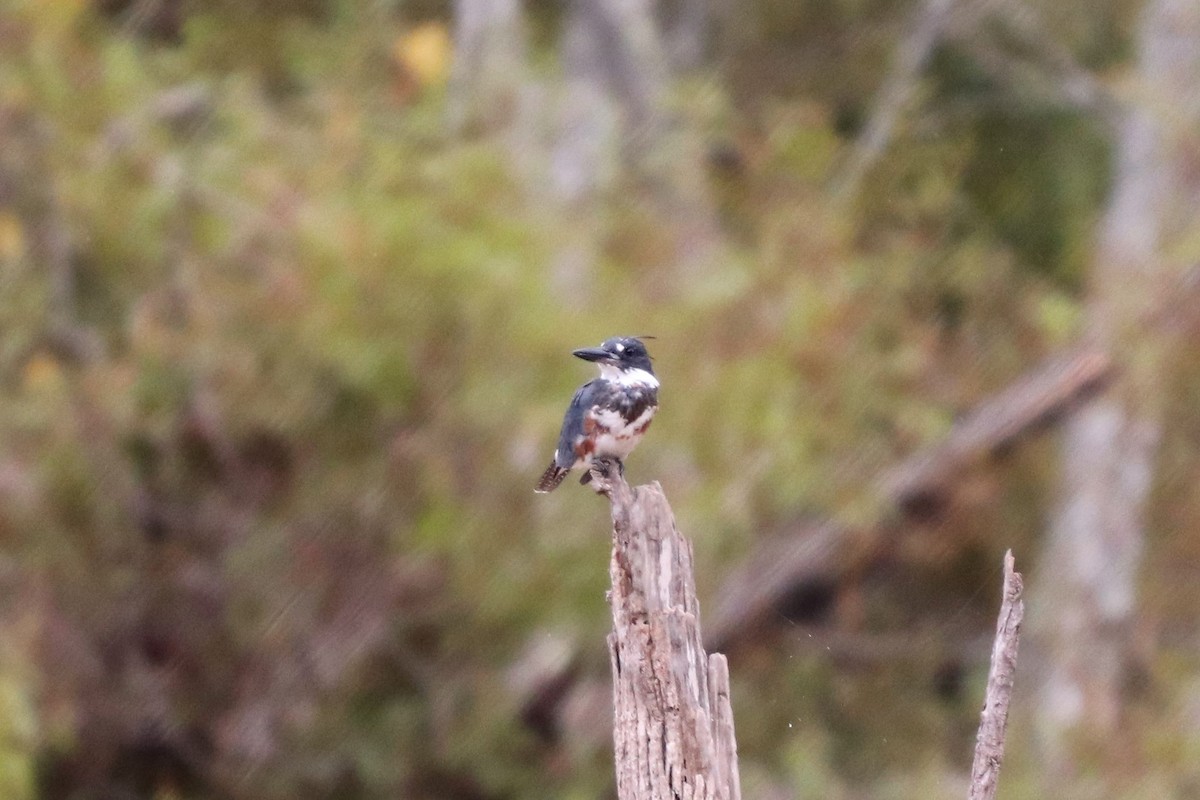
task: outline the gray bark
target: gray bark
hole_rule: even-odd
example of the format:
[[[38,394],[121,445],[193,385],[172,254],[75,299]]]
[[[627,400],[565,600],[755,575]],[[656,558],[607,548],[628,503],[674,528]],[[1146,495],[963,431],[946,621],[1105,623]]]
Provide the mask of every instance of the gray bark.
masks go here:
[[[723,655],[704,652],[693,574],[691,543],[679,533],[666,498],[657,483],[631,489],[619,475],[601,468],[594,472],[596,488],[610,497],[613,525],[610,599],[614,628],[608,639],[613,676],[614,742],[618,796],[622,800],[741,800],[727,662]]]
[[[1003,760],[1008,714],[1014,681],[1019,645],[1020,631],[1024,614],[1022,574],[1015,572],[1012,550],[1005,553],[1002,600],[992,652],[985,697],[973,760],[971,784],[968,795],[969,800],[993,800],[996,794],[1000,768]]]
[[[1088,312],[1090,335],[1114,357],[1121,378],[1107,395],[1070,418],[1066,426],[1063,448],[1064,470],[1060,499],[1052,517],[1044,563],[1048,571],[1038,587],[1040,642],[1046,659],[1039,705],[1039,727],[1054,771],[1067,777],[1073,771],[1067,741],[1072,731],[1099,745],[1118,732],[1123,712],[1122,688],[1127,666],[1133,657],[1131,638],[1137,607],[1136,586],[1145,538],[1146,508],[1161,431],[1161,395],[1171,343],[1169,337],[1148,323],[1165,290],[1175,284],[1179,270],[1173,248],[1196,229],[1195,207],[1200,191],[1200,176],[1190,167],[1200,150],[1200,6],[1192,0],[1152,0],[1144,10],[1139,33],[1135,91],[1120,122],[1114,188],[1101,224]]]

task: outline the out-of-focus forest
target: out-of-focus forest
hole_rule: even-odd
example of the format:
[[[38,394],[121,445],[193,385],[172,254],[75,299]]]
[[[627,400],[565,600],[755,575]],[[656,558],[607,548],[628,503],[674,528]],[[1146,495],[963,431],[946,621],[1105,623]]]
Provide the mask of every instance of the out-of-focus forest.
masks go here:
[[[999,593],[1001,554],[1013,547],[1030,598],[1000,796],[1008,798],[1192,798],[1200,796],[1200,323],[1200,7],[1191,0],[640,0],[352,2],[348,0],[4,0],[0,17],[0,793],[9,800],[376,798],[477,800],[611,797],[607,505],[570,481],[552,496],[533,495],[571,392],[592,373],[569,352],[616,334],[651,335],[663,405],[627,476],[662,483],[695,550],[707,646],[729,653],[743,792],[753,798],[948,798],[964,796]]]

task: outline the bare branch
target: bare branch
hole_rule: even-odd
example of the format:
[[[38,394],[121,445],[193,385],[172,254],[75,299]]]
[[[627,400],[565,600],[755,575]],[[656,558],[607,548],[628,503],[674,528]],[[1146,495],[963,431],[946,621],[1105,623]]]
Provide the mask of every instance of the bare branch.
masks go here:
[[[949,18],[953,0],[925,0],[912,30],[901,42],[894,55],[892,66],[877,94],[870,119],[842,169],[832,182],[831,193],[837,200],[852,199],[857,193],[863,179],[881,156],[891,140],[895,126],[916,92],[918,80],[942,35]]]
[[[948,39],[964,45],[985,69],[1008,84],[1020,84],[1040,93],[1045,99],[1094,112],[1107,123],[1114,124],[1123,106],[1099,80],[1082,68],[1067,49],[1045,33],[1032,11],[1022,4],[992,0],[924,0],[910,31],[898,44],[889,71],[875,97],[868,122],[830,186],[831,196],[840,201],[853,200],[869,172],[883,155],[894,136],[895,129],[916,95],[921,75],[939,43]],[[1031,55],[1028,61],[1013,57],[994,45],[989,36],[980,34],[984,20],[997,19],[1008,34],[1024,45]]]
[[[1111,358],[1099,350],[1085,347],[1058,355],[985,400],[942,438],[888,469],[875,485],[885,501],[876,521],[866,528],[847,528],[829,520],[804,523],[782,537],[759,544],[744,564],[733,572],[722,587],[711,633],[714,646],[724,650],[768,620],[787,599],[834,593],[842,582],[869,563],[895,530],[898,518],[928,519],[949,503],[960,481],[987,458],[1011,447],[1021,438],[1055,422],[1103,387],[1113,373]]]
[[[1004,32],[1004,38],[1016,44],[1020,54],[1012,52],[1012,47],[1003,47],[994,36],[980,35],[979,24],[981,17],[972,24],[951,32],[955,42],[967,51],[979,66],[1004,85],[1033,94],[1041,103],[1051,103],[1092,113],[1107,125],[1115,129],[1124,110],[1124,102],[1099,79],[1081,66],[1070,51],[1046,32],[1046,28],[1029,4],[993,0],[987,4],[987,11]]]

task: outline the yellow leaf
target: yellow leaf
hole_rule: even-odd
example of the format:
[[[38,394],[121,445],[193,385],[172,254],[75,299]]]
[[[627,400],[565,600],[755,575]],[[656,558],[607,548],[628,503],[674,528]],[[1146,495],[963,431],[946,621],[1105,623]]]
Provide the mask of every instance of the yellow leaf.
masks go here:
[[[89,9],[89,0],[36,0],[36,2],[24,2],[17,6],[18,11],[23,11],[31,22],[35,23],[38,31],[44,35],[61,35],[69,31],[83,16]]]
[[[427,22],[416,27],[398,39],[393,48],[393,57],[413,75],[421,86],[440,85],[447,79],[452,52],[451,40],[445,25],[439,22]]]
[[[44,353],[37,353],[26,364],[23,371],[23,382],[25,389],[33,391],[43,391],[55,389],[61,384],[62,376],[62,370],[58,362],[51,355]]]
[[[14,259],[20,257],[24,250],[24,232],[22,224],[15,214],[6,210],[0,210],[0,259]]]

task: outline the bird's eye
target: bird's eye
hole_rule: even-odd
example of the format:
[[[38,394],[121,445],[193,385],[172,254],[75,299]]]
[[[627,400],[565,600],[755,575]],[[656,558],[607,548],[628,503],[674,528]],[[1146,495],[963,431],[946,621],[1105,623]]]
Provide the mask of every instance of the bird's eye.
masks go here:
[[[622,353],[625,351],[625,347],[622,343],[618,343],[615,348],[617,352]]]

